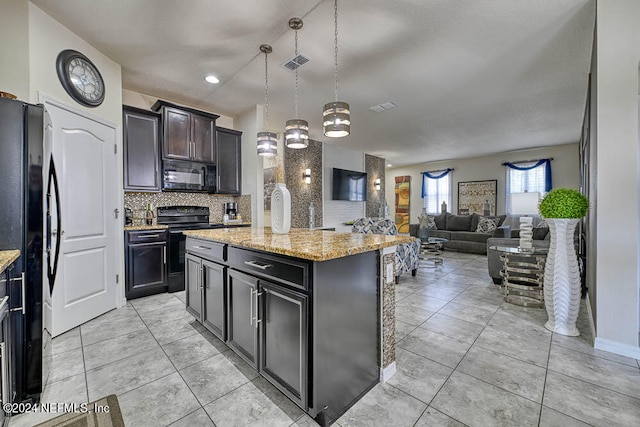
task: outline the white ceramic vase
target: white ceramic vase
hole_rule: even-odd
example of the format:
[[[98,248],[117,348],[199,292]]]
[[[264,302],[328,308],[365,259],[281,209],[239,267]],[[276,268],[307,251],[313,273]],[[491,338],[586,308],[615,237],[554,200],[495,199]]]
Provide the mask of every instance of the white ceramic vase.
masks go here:
[[[275,188],[271,196],[271,219],[272,233],[277,234],[286,234],[289,232],[291,223],[291,200],[289,191],[284,183],[276,183]]]
[[[549,320],[545,324],[546,328],[558,334],[569,336],[576,336],[580,335],[576,326],[579,310],[581,293],[579,268],[574,243],[574,231],[580,219],[562,219],[546,218],[545,220],[549,226],[551,237],[549,251],[546,262],[544,276],[544,293],[545,305]]]

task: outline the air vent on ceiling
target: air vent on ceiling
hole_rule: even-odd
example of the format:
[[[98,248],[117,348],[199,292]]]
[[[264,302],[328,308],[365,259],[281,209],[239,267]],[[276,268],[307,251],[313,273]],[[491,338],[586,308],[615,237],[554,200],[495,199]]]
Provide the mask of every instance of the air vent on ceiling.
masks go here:
[[[289,60],[283,64],[281,65],[285,68],[291,71],[296,71],[294,70],[298,69],[310,61],[310,59],[302,54],[299,54],[299,55]]]
[[[375,112],[382,112],[391,109],[398,107],[396,106],[398,105],[393,102],[390,101],[370,107],[368,108],[371,110]]]

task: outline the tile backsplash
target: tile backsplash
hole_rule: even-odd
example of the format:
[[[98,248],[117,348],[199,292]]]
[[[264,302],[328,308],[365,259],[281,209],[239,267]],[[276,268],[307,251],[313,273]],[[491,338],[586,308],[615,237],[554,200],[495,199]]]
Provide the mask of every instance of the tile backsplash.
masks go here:
[[[149,203],[154,214],[154,225],[156,222],[156,208],[159,207],[179,205],[192,206],[205,206],[210,208],[210,222],[215,223],[221,223],[223,217],[224,203],[229,202],[237,202],[239,213],[244,221],[251,221],[251,195],[236,196],[216,195],[197,193],[166,192],[156,193],[124,192],[124,207],[133,210],[133,225],[140,225],[144,223],[146,206]]]

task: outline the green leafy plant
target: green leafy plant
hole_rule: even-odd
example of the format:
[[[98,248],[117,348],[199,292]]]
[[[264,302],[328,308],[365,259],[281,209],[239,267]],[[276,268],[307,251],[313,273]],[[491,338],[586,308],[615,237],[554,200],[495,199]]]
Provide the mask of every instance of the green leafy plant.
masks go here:
[[[589,208],[589,202],[586,196],[574,189],[562,188],[558,188],[550,191],[541,201],[539,207],[539,213],[545,218],[581,218],[586,215]]]

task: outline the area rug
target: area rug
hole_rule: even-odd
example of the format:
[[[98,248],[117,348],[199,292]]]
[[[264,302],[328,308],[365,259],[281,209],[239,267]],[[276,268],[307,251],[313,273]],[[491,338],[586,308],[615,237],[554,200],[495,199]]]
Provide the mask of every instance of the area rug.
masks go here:
[[[123,427],[125,426],[120,409],[117,396],[113,394],[87,405],[87,412],[77,412],[67,413],[45,422],[37,425],[36,427]]]

